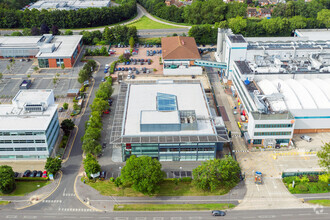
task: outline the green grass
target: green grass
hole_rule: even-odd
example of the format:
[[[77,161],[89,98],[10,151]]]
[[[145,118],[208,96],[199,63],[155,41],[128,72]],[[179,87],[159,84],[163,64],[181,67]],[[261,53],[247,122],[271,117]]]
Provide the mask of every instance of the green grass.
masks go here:
[[[12,193],[8,194],[4,194],[0,193],[0,196],[24,196],[29,193],[34,191],[50,183],[50,181],[32,181],[30,182],[16,182],[16,188]],[[40,185],[39,186],[39,187],[36,186]]]
[[[10,201],[0,201],[0,205],[6,205],[10,203]]]
[[[151,16],[157,19],[171,24],[178,25],[187,26],[187,28],[193,25],[186,23],[178,23],[166,20],[158,17],[154,15],[149,14],[151,15]],[[183,28],[185,27],[180,27]]]
[[[196,210],[217,210],[230,208],[234,208],[235,206],[236,205],[226,203],[222,203],[220,204],[129,204],[115,205],[114,207],[114,211],[177,211]]]
[[[176,185],[173,180],[169,179],[163,181],[160,185],[160,192],[152,196],[202,196],[219,195],[223,195],[229,192],[229,188],[220,188],[216,191],[212,192],[205,191],[198,189],[191,184],[191,182],[180,182]],[[99,191],[101,195],[110,196],[116,196],[135,197],[139,197],[146,196],[141,193],[134,191],[131,187],[121,187],[119,188],[115,186],[115,184],[109,181],[96,181],[95,183],[91,182],[87,182],[87,184]]]
[[[306,202],[314,204],[316,204],[324,206],[330,206],[330,200],[310,200]]]
[[[134,21],[134,22],[127,25],[128,26],[135,26],[138,30],[147,29],[169,29],[180,28],[180,27],[169,25],[157,22],[145,16],[144,16],[139,19],[140,20]]]

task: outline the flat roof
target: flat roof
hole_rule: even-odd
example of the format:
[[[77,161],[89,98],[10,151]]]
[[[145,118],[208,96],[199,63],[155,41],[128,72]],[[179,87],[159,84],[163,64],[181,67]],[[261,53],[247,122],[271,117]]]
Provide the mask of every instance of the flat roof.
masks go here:
[[[294,31],[296,32],[295,33],[298,37],[298,38],[302,37],[306,37],[310,40],[316,41],[314,40],[320,40],[329,41],[330,39],[330,30],[326,29],[298,29]]]
[[[57,110],[57,104],[54,104],[54,101],[49,101],[53,96],[52,90],[20,90],[13,100],[13,104],[0,105],[0,131],[39,131],[46,130],[53,117]],[[24,111],[23,106],[26,102],[33,103],[39,102],[44,102],[48,104],[46,110],[42,112],[30,112]]]
[[[170,111],[166,112],[162,111],[141,111],[141,124],[180,124],[179,112],[177,111]]]
[[[37,45],[38,41],[43,37],[41,36],[1,36],[0,39],[0,50],[1,48],[10,47],[37,47]]]
[[[246,42],[245,38],[241,35],[228,35],[229,40],[233,43],[246,43]]]
[[[56,46],[54,51],[50,53],[44,52],[39,52],[36,56],[36,57],[41,58],[46,58],[61,57],[65,58],[70,57],[72,56],[79,43],[82,38],[82,35],[71,35],[69,36],[55,36],[53,39],[50,43],[55,45]]]
[[[127,92],[126,107],[123,122],[124,126],[122,136],[152,136],[154,135],[165,136],[194,135],[215,135],[217,134],[214,128],[213,121],[212,123],[209,109],[203,89],[200,83],[163,83],[145,84],[129,84],[129,88]],[[157,93],[163,93],[175,95],[177,96],[177,100],[178,110],[195,110],[197,118],[198,130],[193,130],[170,131],[160,132],[140,132],[140,119],[141,111],[156,110],[157,100],[156,102]],[[164,117],[161,119],[156,119],[165,123],[166,121],[173,122],[174,114],[178,114],[174,111],[169,114],[169,118]],[[153,121],[155,117],[160,117],[161,111],[155,115],[153,113],[142,120]]]

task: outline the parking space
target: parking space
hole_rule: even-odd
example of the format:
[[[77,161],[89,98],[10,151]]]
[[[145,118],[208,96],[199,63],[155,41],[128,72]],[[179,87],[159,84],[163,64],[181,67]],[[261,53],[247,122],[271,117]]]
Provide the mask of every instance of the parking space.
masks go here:
[[[26,74],[26,73],[30,68],[32,65],[34,61],[32,58],[29,62],[28,60],[24,59],[26,61],[19,61],[22,59],[13,59],[16,61],[11,63],[9,59],[3,59],[5,60],[0,60],[0,72],[4,74],[4,78],[9,78],[5,75],[9,74],[12,75]],[[10,78],[12,78],[11,76]]]
[[[325,142],[326,143],[330,142],[330,133],[328,132],[322,132],[318,133],[300,134],[294,134],[293,139],[295,145],[298,150],[305,151],[317,151],[321,149],[321,146],[323,146]],[[305,141],[307,140],[302,140],[300,137],[303,135],[307,135],[312,138],[312,141],[310,142]]]
[[[146,48],[142,46],[139,47],[135,49],[138,49],[138,53],[134,55],[131,56],[131,62],[127,63],[127,65],[124,64],[126,63],[121,63],[117,64],[116,68],[118,69],[118,72],[122,72],[124,75],[128,75],[129,68],[133,69],[134,68],[136,69],[130,74],[137,74],[136,70],[138,70],[138,74],[144,74],[143,72],[145,72],[145,74],[156,74],[162,75],[163,73],[163,67],[160,63],[161,53],[161,47],[157,47],[155,46],[148,48]],[[118,56],[124,53],[126,51],[131,49],[129,48],[113,48],[115,47],[111,48],[116,51],[116,56]],[[122,68],[123,68],[127,69],[123,71]],[[146,68],[146,71],[143,71],[144,68]]]

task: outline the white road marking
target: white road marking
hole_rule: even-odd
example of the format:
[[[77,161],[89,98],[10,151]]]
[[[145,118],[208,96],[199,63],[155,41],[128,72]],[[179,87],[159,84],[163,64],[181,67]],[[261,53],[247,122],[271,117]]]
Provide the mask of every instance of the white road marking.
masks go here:
[[[256,183],[257,190],[260,191],[258,185]]]
[[[6,218],[17,218],[17,215],[7,215]]]

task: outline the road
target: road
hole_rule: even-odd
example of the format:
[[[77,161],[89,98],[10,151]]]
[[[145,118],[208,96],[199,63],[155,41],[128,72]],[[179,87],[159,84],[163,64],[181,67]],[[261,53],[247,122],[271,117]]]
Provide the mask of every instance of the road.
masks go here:
[[[45,220],[54,219],[100,219],[123,220],[189,220],[198,220],[219,219],[212,216],[210,211],[198,211],[162,212],[114,212],[110,213],[90,212],[83,213],[79,212],[60,212],[36,210],[30,211],[11,211],[1,210],[1,219],[36,219],[40,220],[45,219]],[[330,208],[318,208],[316,209],[288,209],[273,211],[275,210],[249,211],[238,211],[230,210],[225,217],[218,217],[221,219],[280,219],[315,220],[329,219]]]
[[[144,16],[146,16],[152,20],[156,21],[156,22],[165,24],[181,28],[165,29],[150,29],[138,30],[138,35],[143,38],[160,37],[165,37],[169,35],[173,35],[175,33],[181,36],[184,32],[187,36],[188,35],[188,31],[191,26],[186,26],[169,23],[158,19],[149,13],[139,4],[137,4],[137,13],[136,17],[126,22],[119,24],[122,25],[127,25],[138,20],[139,19]],[[76,29],[72,30],[73,34],[77,35],[82,31],[94,31],[98,30],[103,31],[105,27],[94,27],[96,28],[84,29]],[[1,29],[0,31],[0,35],[10,35],[12,32],[17,31],[22,31],[22,29]],[[65,30],[61,29],[60,32],[65,32]],[[112,27],[116,25],[110,25],[107,27]]]

